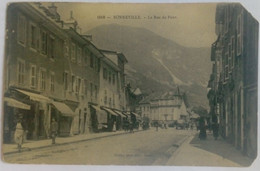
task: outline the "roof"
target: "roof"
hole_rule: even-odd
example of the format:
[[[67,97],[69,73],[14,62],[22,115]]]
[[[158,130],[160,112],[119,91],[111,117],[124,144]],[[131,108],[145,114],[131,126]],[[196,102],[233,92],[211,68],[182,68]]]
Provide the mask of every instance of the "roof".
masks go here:
[[[141,95],[142,93],[140,89],[138,88],[137,88],[133,90],[133,94],[137,95]]]
[[[155,92],[145,97],[145,98],[140,101],[140,104],[150,103],[150,101],[159,100],[170,100],[175,99],[176,96],[184,96],[179,92],[181,91],[177,90],[174,92],[175,91],[161,92]]]
[[[109,51],[101,50],[101,51],[104,55],[106,57],[111,60],[111,61],[117,65],[118,65],[118,57],[117,52]]]

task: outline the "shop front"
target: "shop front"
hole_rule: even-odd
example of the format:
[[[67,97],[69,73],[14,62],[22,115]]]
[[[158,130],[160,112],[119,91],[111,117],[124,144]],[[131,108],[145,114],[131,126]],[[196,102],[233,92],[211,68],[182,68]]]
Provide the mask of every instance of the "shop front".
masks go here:
[[[101,107],[102,110],[107,112],[108,116],[108,124],[107,131],[116,131],[112,129],[117,129],[117,128],[116,126],[118,121],[117,120],[119,115],[111,109],[106,107]]]
[[[73,112],[71,108],[66,105],[65,103],[56,101],[52,101],[52,106],[53,108],[51,114],[51,120],[54,119],[58,124],[58,136],[62,136],[62,137],[66,136],[70,136],[72,122],[74,117],[75,117],[75,112]]]
[[[4,118],[4,124],[3,137],[4,143],[12,143],[14,139],[14,134],[16,125],[17,117],[18,113],[22,113],[25,115],[31,109],[30,105],[23,103],[13,98],[9,97],[4,97]]]
[[[106,131],[108,128],[108,115],[105,111],[100,109],[101,108],[96,105],[90,105],[90,110],[91,116],[90,121],[91,119],[91,126],[92,132]]]
[[[121,111],[117,110],[112,110],[118,115],[117,120],[117,122],[116,129],[119,130],[123,129],[123,124],[127,117],[126,118],[126,114],[125,116]]]

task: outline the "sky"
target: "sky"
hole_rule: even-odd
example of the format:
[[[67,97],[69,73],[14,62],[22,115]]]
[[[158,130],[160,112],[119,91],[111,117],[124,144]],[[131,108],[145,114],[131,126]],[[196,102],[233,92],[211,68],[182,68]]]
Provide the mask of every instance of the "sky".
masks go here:
[[[73,16],[77,21],[82,30],[83,33],[100,25],[107,24],[117,24],[126,25],[134,27],[142,27],[148,29],[161,36],[172,40],[182,45],[190,47],[210,47],[212,43],[216,40],[215,29],[215,12],[216,4],[212,3],[202,4],[204,3],[190,4],[147,4],[103,3],[70,3],[55,3],[62,20],[67,20],[70,16],[70,11],[73,11]],[[113,17],[118,15],[125,15],[140,16],[140,19],[113,19]],[[98,16],[105,16],[105,19],[98,19]],[[161,17],[160,19],[154,17],[154,16]],[[166,18],[162,18],[164,15]]]

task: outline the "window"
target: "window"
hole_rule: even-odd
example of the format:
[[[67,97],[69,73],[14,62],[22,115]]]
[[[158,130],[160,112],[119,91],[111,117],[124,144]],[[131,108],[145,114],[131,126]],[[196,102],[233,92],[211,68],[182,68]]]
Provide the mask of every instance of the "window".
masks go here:
[[[237,55],[240,55],[242,50],[242,25],[241,14],[240,14],[237,19]]]
[[[69,56],[69,45],[68,40],[65,40],[64,43],[63,48],[64,46],[64,55],[67,59]]]
[[[84,80],[84,93],[87,97],[87,80]]]
[[[76,93],[79,93],[80,91],[80,87],[81,89],[80,85],[81,87],[81,79],[79,78],[77,78],[76,83]]]
[[[54,82],[55,76],[54,72],[51,72],[50,75],[50,91],[53,92],[54,92]]]
[[[71,87],[71,91],[74,92],[75,92],[75,87],[76,85],[75,80],[75,76],[73,74],[72,76],[71,79],[72,77]]]
[[[109,83],[111,83],[111,72],[109,70]]]
[[[98,60],[96,58],[95,63],[95,69],[98,73],[99,69]]]
[[[25,61],[23,60],[18,60],[18,84],[24,84],[25,72]]]
[[[95,97],[97,100],[98,93],[98,89],[96,85],[95,86]]]
[[[115,95],[113,93],[113,107],[115,107]]]
[[[46,70],[42,68],[40,70],[40,88],[41,90],[45,90],[46,88]]]
[[[30,47],[36,49],[37,43],[37,30],[35,25],[34,24],[30,24]]]
[[[52,36],[50,39],[50,58],[53,59],[54,59],[55,55],[55,50],[54,52],[55,48],[55,40]]]
[[[63,79],[64,89],[67,90],[68,90],[68,74],[69,73],[65,72],[63,74]]]
[[[82,50],[83,49],[79,48],[77,50],[77,60],[78,64],[81,64],[82,60]]]
[[[90,85],[91,97],[93,96],[93,84],[91,82]]]
[[[80,90],[79,89],[79,94],[83,96],[85,95],[85,86],[84,79],[81,79]]]
[[[109,105],[111,108],[112,102],[112,98],[110,96],[109,101]]]
[[[45,31],[41,31],[41,53],[45,55],[47,54],[47,35]]]
[[[228,62],[228,53],[226,53],[225,56],[225,62],[224,66],[225,64],[224,68],[224,72],[225,80],[227,80],[229,76],[229,70],[228,65],[229,67]]]
[[[19,44],[20,43],[25,44],[26,40],[26,19],[23,15],[19,15],[18,18],[18,27],[17,29],[18,31],[17,35]]]
[[[103,77],[106,81],[107,77],[107,69],[105,68],[103,68]]]
[[[229,32],[228,31],[229,21],[229,10],[228,6],[226,6],[225,11],[225,18],[224,25],[225,33]]]
[[[108,91],[104,90],[104,104],[107,104],[107,92]]]
[[[112,79],[113,85],[115,85],[115,74],[113,74]]]
[[[232,68],[234,68],[235,62],[235,39],[233,35],[231,38],[231,54]]]
[[[76,60],[76,46],[73,42],[71,45],[71,60],[75,62]]]
[[[232,70],[232,60],[231,56],[232,54],[232,46],[230,43],[228,46],[228,64],[229,72],[233,71]]]
[[[94,68],[94,57],[92,53],[90,55],[90,67],[93,68]]]
[[[30,74],[30,82],[31,88],[36,88],[36,66],[35,65],[31,65]]]
[[[88,59],[89,51],[86,47],[84,57],[84,64],[87,65],[88,63]]]

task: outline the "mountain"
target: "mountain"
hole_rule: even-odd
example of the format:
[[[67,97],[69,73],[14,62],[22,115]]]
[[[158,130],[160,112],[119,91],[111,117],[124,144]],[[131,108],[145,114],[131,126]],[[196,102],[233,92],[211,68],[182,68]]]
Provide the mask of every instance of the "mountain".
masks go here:
[[[91,34],[93,38],[93,42],[98,48],[122,52],[128,60],[128,65],[126,66],[127,80],[131,83],[132,87],[139,87],[144,92],[148,94],[155,91],[163,91],[171,89],[178,85],[182,90],[186,91],[189,99],[189,103],[193,106],[201,105],[207,108],[208,104],[206,95],[207,93],[207,84],[211,70],[210,53],[210,48],[200,48],[184,47],[173,41],[160,36],[147,29],[113,24],[102,25],[90,30],[86,34]]]

